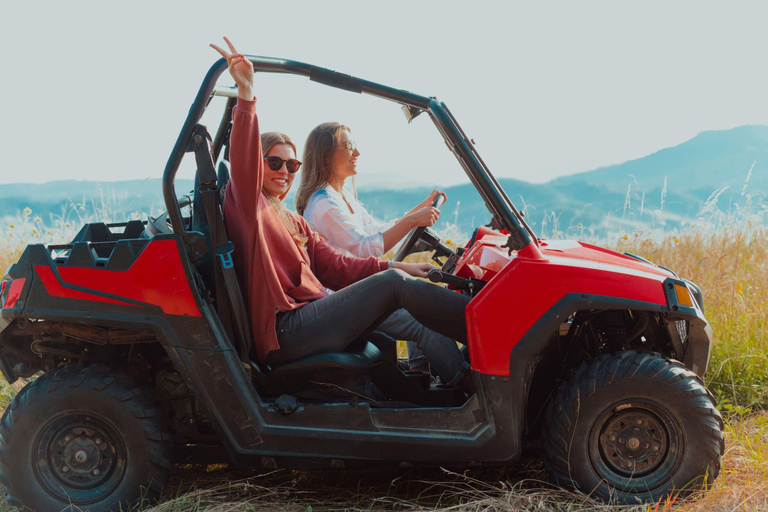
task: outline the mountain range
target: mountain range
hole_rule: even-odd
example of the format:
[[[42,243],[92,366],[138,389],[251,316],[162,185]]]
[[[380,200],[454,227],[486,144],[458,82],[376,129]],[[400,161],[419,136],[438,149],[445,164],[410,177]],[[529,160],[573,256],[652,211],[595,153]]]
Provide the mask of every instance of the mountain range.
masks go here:
[[[528,222],[539,236],[552,236],[557,233],[603,237],[608,234],[652,229],[672,230],[684,228],[692,223],[711,221],[713,217],[753,214],[764,211],[766,204],[764,191],[768,191],[768,126],[748,125],[725,130],[703,132],[688,141],[641,158],[591,171],[564,176],[542,184],[536,184],[504,177],[498,180],[515,205],[525,212]],[[442,221],[456,222],[461,231],[468,232],[475,226],[489,221],[489,215],[471,184],[448,187],[449,202],[443,208]],[[385,217],[388,213],[405,211],[423,197],[428,188],[403,191],[360,190],[360,196],[369,209]],[[458,207],[458,216],[452,211]]]
[[[676,230],[698,221],[707,221],[714,215],[750,214],[763,211],[766,204],[764,191],[768,190],[768,126],[748,125],[725,130],[706,131],[683,143],[628,162],[561,177],[539,185],[511,178],[499,178],[499,182],[516,206],[523,211],[535,232],[541,236],[568,235],[598,238],[611,234],[651,229]],[[164,209],[159,178],[117,182],[101,182],[68,180],[39,184],[9,184],[0,186],[0,218],[17,217],[27,208],[45,220],[52,217],[76,222],[95,217],[116,221],[128,217],[141,217]],[[469,234],[474,227],[490,221],[490,215],[473,186],[469,183],[445,188],[449,201],[444,207],[438,229],[454,223],[460,233]],[[358,189],[359,197],[373,214],[386,220],[399,217],[427,195],[431,187],[420,187],[394,190],[372,187]],[[177,180],[176,189],[180,194],[192,189],[191,180]]]

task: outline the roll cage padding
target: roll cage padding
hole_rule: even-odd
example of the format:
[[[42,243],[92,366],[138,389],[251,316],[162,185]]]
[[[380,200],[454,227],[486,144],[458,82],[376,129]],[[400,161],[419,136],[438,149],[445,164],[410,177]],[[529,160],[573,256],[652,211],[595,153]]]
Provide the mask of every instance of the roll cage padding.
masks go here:
[[[310,73],[310,80],[326,85],[357,93],[363,93],[363,86],[362,81],[352,76],[334,71],[318,68],[312,70]]]

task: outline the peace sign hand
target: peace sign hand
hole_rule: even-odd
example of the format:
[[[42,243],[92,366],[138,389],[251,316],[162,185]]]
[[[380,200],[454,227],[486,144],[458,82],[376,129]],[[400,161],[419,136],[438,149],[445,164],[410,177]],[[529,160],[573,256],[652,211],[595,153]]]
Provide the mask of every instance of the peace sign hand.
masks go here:
[[[214,49],[224,58],[227,60],[230,74],[238,85],[238,96],[243,99],[252,101],[253,97],[254,71],[252,63],[236,50],[227,37],[223,38],[229,48],[230,53],[213,44],[209,45]]]

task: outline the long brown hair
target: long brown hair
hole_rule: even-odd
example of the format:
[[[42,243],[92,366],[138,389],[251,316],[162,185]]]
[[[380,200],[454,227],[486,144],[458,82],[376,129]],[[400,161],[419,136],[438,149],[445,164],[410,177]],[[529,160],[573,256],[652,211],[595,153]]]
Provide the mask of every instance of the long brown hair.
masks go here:
[[[282,198],[269,195],[262,188],[262,192],[276,211],[280,219],[289,231],[300,248],[304,247],[308,239],[307,236],[300,233],[292,212],[287,209],[281,200]],[[288,135],[278,132],[266,132],[261,134],[262,155],[265,157],[271,148],[278,144],[285,144],[292,148],[295,156],[297,152],[296,147]]]
[[[310,132],[305,143],[303,155],[303,169],[300,184],[295,199],[296,210],[299,215],[303,215],[310,197],[316,192],[327,185],[334,173],[333,154],[338,147],[339,133],[342,129],[352,132],[348,127],[337,122],[327,122],[319,125]]]

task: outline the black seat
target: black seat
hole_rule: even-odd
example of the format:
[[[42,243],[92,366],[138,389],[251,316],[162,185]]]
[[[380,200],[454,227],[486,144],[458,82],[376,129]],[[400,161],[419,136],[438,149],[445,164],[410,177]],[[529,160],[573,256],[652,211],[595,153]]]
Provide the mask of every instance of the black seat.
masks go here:
[[[274,368],[270,372],[268,380],[268,388],[270,392],[276,394],[291,393],[325,384],[330,384],[340,386],[355,386],[363,384],[369,380],[371,374],[383,361],[383,355],[374,344],[363,341],[354,343],[344,352],[333,352],[319,354]]]

